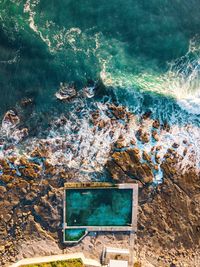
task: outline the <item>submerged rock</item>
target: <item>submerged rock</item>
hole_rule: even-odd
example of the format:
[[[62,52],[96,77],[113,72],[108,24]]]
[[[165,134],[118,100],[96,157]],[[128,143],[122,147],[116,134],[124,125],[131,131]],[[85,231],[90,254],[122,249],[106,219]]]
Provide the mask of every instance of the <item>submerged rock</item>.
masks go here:
[[[2,128],[5,130],[9,130],[15,127],[16,127],[17,123],[18,125],[20,121],[19,117],[18,117],[16,112],[12,110],[10,110],[6,112],[2,121]]]
[[[58,91],[55,95],[57,99],[62,100],[69,100],[77,95],[77,92],[74,86],[75,85],[68,85],[64,83],[60,83],[60,87]]]
[[[10,137],[12,139],[16,142],[18,142],[22,140],[23,139],[28,136],[28,129],[26,128],[24,128],[20,130],[18,129],[15,130]]]
[[[95,93],[95,86],[90,86],[92,87],[86,87],[83,89],[83,93],[85,97],[90,98],[94,97]]]
[[[31,98],[23,98],[20,103],[22,107],[26,107],[33,104],[33,99]]]

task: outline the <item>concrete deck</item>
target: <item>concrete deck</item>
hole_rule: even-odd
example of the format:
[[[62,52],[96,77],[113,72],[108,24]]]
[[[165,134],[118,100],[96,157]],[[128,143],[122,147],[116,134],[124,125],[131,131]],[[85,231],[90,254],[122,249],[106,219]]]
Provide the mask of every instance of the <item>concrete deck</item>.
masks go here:
[[[85,228],[88,232],[92,232],[105,231],[116,231],[120,232],[127,231],[131,231],[133,230],[132,226],[66,226],[65,229],[81,229]]]

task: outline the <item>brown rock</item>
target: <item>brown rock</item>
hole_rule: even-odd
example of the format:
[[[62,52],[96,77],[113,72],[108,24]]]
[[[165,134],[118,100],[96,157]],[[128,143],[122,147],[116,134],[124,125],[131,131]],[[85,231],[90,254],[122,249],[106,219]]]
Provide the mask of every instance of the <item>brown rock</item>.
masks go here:
[[[159,166],[158,165],[154,165],[154,170],[158,171],[159,170]]]
[[[158,165],[160,162],[160,157],[157,153],[155,156],[155,160]]]
[[[115,145],[117,149],[118,148],[120,149],[126,146],[124,137],[122,136],[120,136]]]
[[[35,169],[30,167],[28,167],[20,169],[21,174],[26,177],[29,178],[33,179],[38,178],[39,174]]]
[[[10,167],[6,159],[0,159],[0,164],[2,167],[2,169],[10,169]]]
[[[9,110],[4,116],[4,117],[2,121],[2,125],[3,129],[5,127],[11,127],[11,128],[16,126],[20,121],[20,120],[15,111],[11,110]]]
[[[150,163],[151,161],[151,156],[145,151],[143,151],[143,155],[142,155],[144,160],[145,160]]]
[[[186,155],[188,150],[187,149],[186,147],[183,152],[183,156],[185,156]]]
[[[131,139],[130,144],[132,145],[136,145],[136,140],[135,139]]]
[[[170,131],[170,127],[168,123],[165,121],[162,128],[164,128],[162,129],[168,132]]]
[[[173,143],[172,147],[174,148],[178,148],[179,146],[179,144],[175,143]]]
[[[126,175],[124,171],[115,163],[116,162],[111,160],[107,162],[107,169],[109,172],[112,178],[115,182],[127,181],[127,179],[129,179],[128,175]]]
[[[123,120],[127,119],[127,111],[125,107],[121,106],[109,105],[109,109],[111,110],[113,114],[117,119],[121,119]]]
[[[37,194],[33,192],[29,192],[31,193],[26,194],[26,198],[25,196],[26,200],[31,201],[33,201],[37,196]]]
[[[44,148],[44,147],[40,149],[38,147],[36,148],[31,152],[30,156],[33,157],[42,158],[46,158],[48,156],[48,152],[47,149]]]
[[[102,120],[99,120],[97,125],[100,131],[102,129],[106,126],[106,123],[107,125],[106,121]]]
[[[1,180],[6,183],[8,183],[14,179],[14,177],[10,175],[4,174],[0,176],[0,180]]]
[[[162,146],[156,146],[156,151],[158,151],[162,149]]]
[[[150,137],[149,133],[145,132],[144,133],[142,129],[139,129],[137,132],[137,138],[143,143],[148,143],[150,139]]]
[[[153,137],[155,141],[159,141],[159,136],[157,132],[158,131],[153,130],[155,131],[152,131],[152,137]]]
[[[29,162],[27,158],[26,157],[22,157],[19,159],[20,165],[24,165],[25,166],[29,164]]]
[[[150,118],[150,117],[152,113],[152,111],[148,111],[146,112],[142,115],[142,119],[146,120],[146,119]]]
[[[160,127],[160,123],[159,120],[155,120],[152,125],[154,128],[158,129]]]
[[[48,175],[52,175],[52,176],[56,174],[56,170],[55,166],[51,165],[47,160],[44,162],[45,170],[45,174]]]
[[[114,152],[112,156],[113,160],[112,163],[107,163],[107,167],[109,171],[112,175],[113,179],[116,179],[122,181],[120,177],[125,175],[132,178],[140,181],[143,183],[151,183],[153,180],[153,173],[150,166],[144,162],[143,165],[140,161],[141,159],[138,148],[132,148],[134,149],[129,149],[126,151],[118,152]]]
[[[150,166],[145,163],[143,163],[142,166],[143,173],[142,177],[142,181],[145,183],[152,183],[153,181],[153,179],[154,177],[151,169]],[[140,173],[139,171],[138,176]]]

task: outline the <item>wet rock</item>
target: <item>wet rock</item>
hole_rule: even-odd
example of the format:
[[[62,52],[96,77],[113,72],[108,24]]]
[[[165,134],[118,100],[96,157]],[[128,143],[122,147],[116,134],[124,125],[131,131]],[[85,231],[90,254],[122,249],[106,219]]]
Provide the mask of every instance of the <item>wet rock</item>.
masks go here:
[[[121,135],[117,141],[115,145],[116,147],[116,148],[120,149],[126,146],[126,143],[124,137]]]
[[[23,139],[28,136],[28,129],[26,128],[24,128],[20,130],[18,129],[15,130],[10,137],[11,138],[16,142],[18,142],[22,140]]]
[[[152,125],[154,128],[158,129],[160,127],[160,123],[159,120],[155,120]]]
[[[18,117],[16,112],[12,110],[10,110],[6,112],[2,121],[2,127],[4,130],[8,130],[13,128],[16,127],[17,123],[18,125],[20,121],[19,117]]]
[[[90,86],[92,87],[86,87],[83,89],[83,93],[85,97],[90,98],[94,97],[95,93],[95,86]]]
[[[162,129],[168,132],[170,131],[170,125],[166,122],[168,121],[165,121],[162,127]]]
[[[25,200],[32,201],[37,198],[37,194],[33,192],[28,192],[30,193],[26,194],[25,198],[27,199]]]
[[[25,168],[21,168],[21,166],[19,169],[21,174],[25,177],[32,179],[38,178],[40,174],[41,168],[41,167],[36,164],[32,163],[29,163],[25,165]]]
[[[3,199],[4,197],[4,193],[6,192],[6,188],[2,186],[0,186],[0,199]]]
[[[100,130],[104,128],[107,124],[106,121],[101,119],[102,120],[99,120],[97,124],[98,128],[98,130]]]
[[[174,148],[178,148],[179,146],[179,144],[175,143],[173,143],[172,147]]]
[[[29,164],[29,163],[28,159],[24,156],[23,156],[18,159],[19,163],[19,165],[25,166]]]
[[[0,255],[5,252],[6,248],[6,247],[2,245],[1,247],[0,245]]]
[[[95,121],[99,119],[100,115],[100,114],[99,110],[92,112],[91,115],[93,120]]]
[[[121,181],[121,177],[123,177],[128,176],[129,178],[141,181],[143,183],[151,183],[153,180],[153,174],[151,168],[148,164],[140,162],[141,158],[138,148],[132,148],[134,149],[129,149],[125,151],[118,152],[114,152],[112,155],[113,160],[112,163],[107,164],[108,171],[110,172],[113,179]]]
[[[130,144],[132,145],[136,145],[136,140],[135,139],[131,139]]]
[[[158,131],[153,130],[155,131],[152,131],[152,137],[153,137],[155,141],[159,141],[159,136],[157,132]]]
[[[162,146],[156,146],[156,151],[160,151],[162,148]]]
[[[145,151],[144,150],[142,155],[143,159],[150,163],[151,161],[151,156]]]
[[[117,165],[115,161],[111,160],[107,162],[107,168],[112,178],[115,182],[119,182],[126,181],[126,182],[131,179],[130,178],[127,174],[126,176],[126,174],[121,168],[121,167]]]
[[[137,174],[140,178],[141,176],[141,181],[145,183],[145,184],[152,183],[154,178],[154,176],[150,166],[148,164],[144,163],[140,166],[143,168],[139,169],[138,168]]]
[[[157,164],[160,164],[160,157],[156,152],[155,156],[155,160]]]
[[[150,117],[152,113],[152,111],[148,111],[146,112],[142,115],[142,119],[146,120],[146,119],[150,118]]]
[[[5,174],[4,174],[0,176],[0,180],[6,183],[12,182],[11,181],[15,178],[13,176]]]
[[[183,152],[183,156],[185,156],[186,155],[188,150],[187,149],[186,147]]]
[[[26,107],[33,104],[33,99],[31,98],[23,98],[20,103],[22,107]]]
[[[109,105],[109,109],[113,112],[112,113],[116,119],[126,120],[127,118],[127,111],[125,107],[121,106]]]
[[[48,150],[43,146],[40,148],[36,147],[30,154],[31,157],[38,158],[44,158],[48,157]]]
[[[13,163],[11,164],[15,164],[15,162],[17,159],[17,157],[15,156],[10,156],[12,157],[8,157],[8,162]]]
[[[0,158],[0,164],[3,170],[4,169],[10,169],[10,167],[8,161],[6,159],[2,158],[1,160]]]
[[[56,174],[57,173],[56,168],[56,167],[51,164],[46,160],[44,163],[45,170],[45,174],[47,175],[51,175],[52,176]]]
[[[148,143],[150,139],[150,134],[146,132],[145,132],[141,129],[140,128],[137,132],[136,137],[137,135],[138,140],[139,140],[143,143]]]
[[[158,165],[154,165],[154,170],[158,171],[159,170],[159,166]]]
[[[64,83],[60,83],[60,87],[58,91],[55,95],[57,99],[62,100],[62,101],[65,100],[69,100],[73,98],[77,95],[77,92],[74,86],[75,85],[68,85]]]
[[[3,174],[13,176],[17,175],[16,174],[16,170],[11,168],[7,168],[3,169]]]

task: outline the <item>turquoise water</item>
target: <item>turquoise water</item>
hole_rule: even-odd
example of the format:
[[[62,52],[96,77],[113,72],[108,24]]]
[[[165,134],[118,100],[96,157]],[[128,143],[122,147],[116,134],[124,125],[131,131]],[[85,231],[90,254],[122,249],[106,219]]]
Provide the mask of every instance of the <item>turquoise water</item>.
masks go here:
[[[66,221],[68,226],[126,226],[132,224],[132,193],[133,193],[131,189],[125,189],[121,190],[117,189],[71,189],[66,191]]]
[[[64,241],[76,241],[80,240],[81,237],[85,235],[86,229],[65,229],[64,232]]]

